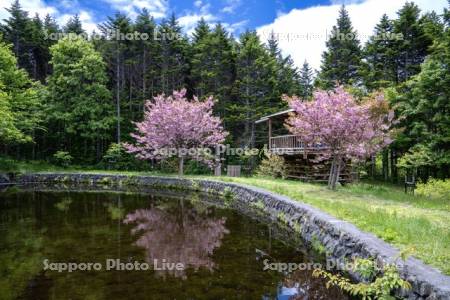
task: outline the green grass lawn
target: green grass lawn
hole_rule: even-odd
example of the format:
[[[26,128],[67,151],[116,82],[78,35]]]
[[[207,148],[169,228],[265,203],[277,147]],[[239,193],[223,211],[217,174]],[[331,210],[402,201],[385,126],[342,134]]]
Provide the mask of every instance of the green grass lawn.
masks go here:
[[[201,176],[185,176],[189,178],[200,178],[239,183],[264,188],[279,194],[285,195],[295,200],[310,204],[340,219],[348,221],[354,224],[364,231],[371,232],[400,249],[415,247],[414,256],[450,275],[450,199],[442,200],[436,200],[405,194],[400,187],[389,185],[370,183],[360,183],[339,187],[337,191],[331,191],[323,185],[303,183],[298,181],[255,177],[242,177],[238,178]],[[52,166],[40,163],[25,163],[16,165],[16,171],[26,172],[49,171],[120,174],[137,175],[168,175],[159,173],[86,170],[76,168],[68,170],[58,169]]]

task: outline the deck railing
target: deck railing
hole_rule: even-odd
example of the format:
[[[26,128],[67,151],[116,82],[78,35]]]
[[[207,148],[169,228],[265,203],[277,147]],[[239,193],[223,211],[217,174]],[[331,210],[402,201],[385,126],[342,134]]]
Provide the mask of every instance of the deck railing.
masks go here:
[[[270,150],[293,151],[302,151],[306,149],[309,150],[320,150],[326,148],[326,146],[321,144],[318,144],[311,147],[306,147],[304,143],[302,142],[298,136],[294,135],[285,135],[281,136],[271,137],[270,142]]]
[[[304,145],[302,141],[297,136],[293,135],[284,135],[282,136],[272,137],[270,140],[270,149],[303,149]]]

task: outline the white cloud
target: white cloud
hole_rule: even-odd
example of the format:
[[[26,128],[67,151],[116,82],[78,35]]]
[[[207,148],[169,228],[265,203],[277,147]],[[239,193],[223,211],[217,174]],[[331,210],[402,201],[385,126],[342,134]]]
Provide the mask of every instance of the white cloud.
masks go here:
[[[93,19],[92,15],[88,12],[84,10],[82,10],[78,12],[79,18],[82,24],[83,29],[89,34],[91,34],[94,30],[97,31],[97,24]],[[64,14],[57,17],[56,20],[61,26],[63,26],[75,15],[69,14]]]
[[[144,8],[146,8],[152,16],[156,19],[160,19],[166,17],[169,8],[168,5],[168,1],[164,0],[103,0],[111,5],[115,9],[124,12],[131,18],[135,18],[139,12]]]
[[[59,10],[56,7],[47,5],[43,0],[29,0],[27,1],[21,1],[22,9],[29,12],[30,17],[32,17],[37,13],[43,18],[45,15],[50,14],[55,18],[59,25],[64,26],[67,22],[74,14],[78,14],[84,30],[90,33],[97,28],[97,24],[94,21],[92,15],[88,11],[82,10],[74,10],[73,14],[61,14]],[[5,8],[9,8],[14,0],[2,0],[0,7],[0,21],[9,18],[9,12],[7,12]],[[77,0],[66,0],[59,3],[59,4],[64,7],[72,5],[72,9],[77,7]]]
[[[314,69],[319,70],[320,66],[322,53],[325,49],[326,38],[332,27],[336,22],[341,3],[344,1],[351,4],[346,6],[352,21],[353,26],[358,32],[362,44],[366,41],[368,36],[372,34],[374,26],[378,23],[381,16],[385,13],[392,18],[396,18],[396,13],[404,4],[407,0],[381,0],[349,1],[341,0],[332,5],[322,6],[318,6],[302,9],[294,9],[287,13],[277,17],[272,23],[258,28],[257,32],[263,40],[267,40],[272,30],[279,36],[279,46],[285,55],[291,55],[297,66],[301,66],[305,58]],[[446,0],[415,0],[415,3],[424,11],[429,11],[434,10],[440,12],[447,5]]]
[[[194,6],[197,7],[201,7],[202,5],[202,1],[200,0],[198,0],[194,2]]]
[[[73,9],[75,7],[79,7],[79,2],[76,0],[62,0],[58,2],[58,5],[66,9]]]
[[[222,8],[221,12],[226,13],[230,13],[228,14],[234,13],[235,10],[241,5],[242,1],[243,0],[226,0],[226,6],[223,8]]]
[[[234,34],[238,34],[242,31],[243,31],[246,25],[248,24],[249,20],[243,20],[238,22],[230,24],[228,23],[224,23],[222,24],[227,31]]]
[[[59,11],[55,7],[49,6],[42,0],[29,0],[27,1],[20,1],[21,5],[24,10],[29,12],[30,17],[33,17],[37,12],[40,16],[44,16],[48,14],[55,14]],[[0,20],[9,18],[9,12],[6,11],[6,8],[9,8],[13,2],[13,0],[2,0],[0,6]]]
[[[180,24],[188,35],[190,35],[193,33],[196,26],[198,22],[199,21],[203,18],[207,23],[211,23],[217,21],[217,17],[211,14],[202,14],[192,13],[183,16],[179,18],[178,19],[179,24]]]

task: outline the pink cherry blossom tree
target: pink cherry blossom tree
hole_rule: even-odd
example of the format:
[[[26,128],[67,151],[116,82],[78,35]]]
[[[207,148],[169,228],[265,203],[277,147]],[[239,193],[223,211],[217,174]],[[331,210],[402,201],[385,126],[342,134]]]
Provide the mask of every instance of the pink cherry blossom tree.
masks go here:
[[[295,112],[286,122],[287,128],[294,134],[300,137],[307,147],[316,147],[320,146],[322,150],[319,159],[331,159],[331,165],[328,187],[334,190],[339,179],[340,172],[345,160],[362,160],[375,153],[392,142],[390,135],[390,129],[394,115],[381,93],[377,93],[370,99],[360,104],[346,91],[341,86],[332,91],[317,90],[312,101],[303,101],[296,97],[284,97]]]
[[[196,96],[191,102],[186,97],[186,89],[179,91],[175,91],[169,96],[161,95],[154,97],[154,101],[147,101],[145,105],[144,121],[136,123],[136,132],[130,135],[135,139],[135,144],[126,144],[125,146],[128,152],[135,154],[138,159],[165,159],[174,155],[178,156],[179,160],[179,175],[183,174],[184,162],[186,158],[190,158],[207,163],[212,167],[213,161],[213,157],[210,152],[210,149],[222,144],[228,134],[223,128],[221,118],[213,116],[212,110],[214,103],[213,97],[210,97],[204,101],[199,101]]]

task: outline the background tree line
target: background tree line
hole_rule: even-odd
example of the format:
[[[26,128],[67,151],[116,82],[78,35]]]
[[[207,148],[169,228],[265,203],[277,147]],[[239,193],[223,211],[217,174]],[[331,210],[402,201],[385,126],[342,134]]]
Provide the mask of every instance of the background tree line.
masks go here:
[[[409,167],[418,160],[410,158],[419,156],[421,163],[415,167],[425,176],[448,177],[449,153],[449,44],[449,10],[441,16],[434,12],[422,14],[415,3],[406,3],[393,21],[384,15],[374,29],[373,35],[363,47],[359,41],[345,7],[341,9],[334,32],[343,35],[354,33],[356,38],[342,39],[336,34],[327,41],[321,68],[316,75],[306,62],[298,69],[291,58],[282,55],[274,33],[264,45],[255,31],[247,31],[235,38],[220,24],[210,25],[203,20],[199,21],[191,37],[184,34],[174,15],[158,23],[144,8],[134,21],[119,12],[97,27],[100,39],[87,40],[73,37],[60,40],[45,39],[53,33],[93,34],[84,32],[79,17],[75,16],[61,28],[51,16],[29,16],[16,0],[8,10],[11,16],[1,24],[0,114],[5,125],[0,132],[2,153],[20,159],[45,159],[60,150],[69,152],[78,164],[96,164],[100,161],[111,144],[128,141],[135,122],[142,120],[145,100],[162,93],[168,94],[185,87],[189,97],[195,94],[202,99],[213,94],[218,101],[215,106],[215,113],[223,119],[226,130],[230,132],[227,142],[235,146],[246,147],[262,146],[267,138],[264,126],[255,127],[254,121],[260,117],[277,111],[287,106],[281,99],[282,94],[301,96],[307,100],[312,94],[313,87],[328,89],[340,84],[347,86],[353,93],[361,97],[380,89],[386,91],[399,119],[397,140],[382,154],[380,175],[385,179],[397,180],[399,161]],[[145,40],[114,39],[110,32],[131,33],[145,33],[149,38]]]

